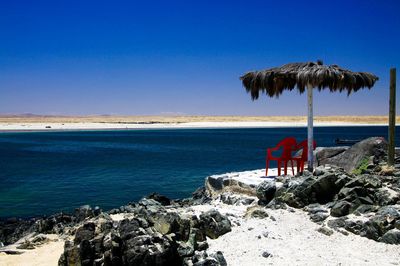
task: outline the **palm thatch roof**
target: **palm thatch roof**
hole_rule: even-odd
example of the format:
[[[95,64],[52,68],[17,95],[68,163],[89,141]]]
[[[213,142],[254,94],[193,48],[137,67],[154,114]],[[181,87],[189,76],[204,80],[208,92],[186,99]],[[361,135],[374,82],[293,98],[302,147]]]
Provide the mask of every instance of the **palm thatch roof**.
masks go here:
[[[371,73],[359,72],[353,72],[342,68],[336,65],[323,65],[322,61],[316,61],[318,62],[292,63],[262,71],[248,72],[240,78],[247,92],[250,92],[253,100],[258,98],[260,93],[265,93],[271,97],[278,97],[285,90],[293,90],[296,86],[300,93],[304,92],[307,86],[311,86],[320,90],[327,88],[332,92],[337,91],[341,92],[345,90],[349,94],[363,88],[371,88],[379,78]]]

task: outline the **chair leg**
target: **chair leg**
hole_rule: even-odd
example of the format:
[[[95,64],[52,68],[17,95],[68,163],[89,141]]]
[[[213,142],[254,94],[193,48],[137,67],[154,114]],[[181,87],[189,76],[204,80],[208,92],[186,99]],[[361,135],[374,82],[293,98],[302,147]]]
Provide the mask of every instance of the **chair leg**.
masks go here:
[[[287,175],[287,168],[288,162],[286,159],[284,162],[284,175]]]
[[[293,160],[291,160],[291,162],[292,173],[293,177],[295,174],[294,173]]]
[[[281,174],[281,163],[282,162],[278,161],[278,176],[282,175]]]

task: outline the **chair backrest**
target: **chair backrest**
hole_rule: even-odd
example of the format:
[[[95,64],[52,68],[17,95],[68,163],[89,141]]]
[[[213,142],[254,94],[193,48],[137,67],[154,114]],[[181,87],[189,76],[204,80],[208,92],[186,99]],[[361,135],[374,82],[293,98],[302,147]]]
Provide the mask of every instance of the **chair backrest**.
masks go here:
[[[287,137],[279,142],[276,147],[282,147],[283,150],[282,151],[281,158],[291,158],[292,156],[292,152],[296,147],[297,143],[295,138],[293,137]]]
[[[308,159],[308,140],[304,140],[298,144],[297,145],[296,150],[302,150],[302,152],[301,157],[303,161],[307,161]],[[313,147],[314,151],[316,147],[316,142],[317,141],[313,140]]]

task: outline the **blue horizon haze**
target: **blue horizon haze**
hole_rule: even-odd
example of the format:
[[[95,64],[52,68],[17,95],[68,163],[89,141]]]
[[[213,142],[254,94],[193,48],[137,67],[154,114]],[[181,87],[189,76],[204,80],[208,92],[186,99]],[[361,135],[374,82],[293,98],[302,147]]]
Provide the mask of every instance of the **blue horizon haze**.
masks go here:
[[[327,64],[336,64],[354,71],[363,71],[375,73],[380,79],[372,90],[364,90],[351,95],[325,92],[315,93],[314,107],[315,115],[384,115],[388,114],[389,78],[389,68],[399,66],[400,20],[398,13],[400,2],[392,0],[382,1],[254,1],[83,1],[1,1],[0,9],[0,114],[14,114],[27,113],[57,115],[93,115],[97,114],[132,115],[306,115],[306,94],[300,95],[296,92],[287,92],[277,99],[263,97],[253,102],[242,86],[238,76],[248,71],[278,66],[289,62],[322,60]]]

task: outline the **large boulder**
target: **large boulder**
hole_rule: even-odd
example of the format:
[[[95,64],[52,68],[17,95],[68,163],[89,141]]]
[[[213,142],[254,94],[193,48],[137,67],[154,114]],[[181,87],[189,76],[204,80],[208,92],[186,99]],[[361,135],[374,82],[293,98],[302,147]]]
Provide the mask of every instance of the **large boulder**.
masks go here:
[[[167,197],[158,193],[154,193],[156,192],[152,193],[145,198],[156,200],[154,201],[156,201],[160,203],[164,206],[167,206],[171,204],[171,200]]]
[[[167,238],[163,236],[151,235],[139,235],[127,240],[123,245],[123,265],[176,265],[181,264],[181,260],[177,252],[177,247]]]
[[[32,226],[34,225],[35,221],[34,219],[28,220],[19,219],[15,218],[11,218],[7,219],[0,219],[0,246],[5,245],[13,244],[21,238],[32,232]]]
[[[389,244],[400,244],[400,230],[396,229],[392,229],[387,232],[381,237],[378,239],[381,243],[382,242]]]
[[[80,207],[75,209],[74,215],[76,219],[77,222],[80,222],[86,219],[87,218],[93,217],[95,215],[93,209],[89,206],[91,205],[84,205]]]
[[[348,202],[344,200],[343,201],[339,201],[337,202],[332,206],[330,214],[335,217],[340,217],[349,214],[351,206],[352,206],[351,203]]]
[[[260,203],[265,204],[267,204],[274,198],[276,190],[276,185],[274,180],[266,180],[259,184],[256,188],[256,193]]]
[[[338,166],[344,168],[348,172],[355,170],[365,158],[373,157],[375,161],[380,160],[384,157],[387,149],[387,143],[385,139],[381,137],[372,137],[361,141],[355,144],[348,149],[342,152],[335,156],[325,159],[324,163]]]
[[[223,193],[230,192],[250,195],[251,196],[255,196],[255,192],[256,184],[243,182],[237,179],[236,179],[229,175],[214,175],[206,178],[205,185],[207,191],[209,192],[210,196],[214,197],[219,195]]]
[[[377,176],[365,174],[364,175],[360,175],[353,179],[344,186],[351,188],[352,187],[354,187],[361,186],[365,188],[377,189],[378,188],[382,187],[381,177]]]
[[[314,152],[316,160],[316,162],[318,166],[327,164],[327,160],[345,151],[350,148],[347,146],[340,146],[338,147],[317,147]]]
[[[305,174],[301,177],[285,182],[281,188],[276,192],[278,200],[281,200],[291,206],[297,208],[301,208],[310,204],[315,203],[325,204],[333,200],[335,196],[340,190],[351,178],[339,168],[332,167],[322,172],[318,175]]]
[[[202,204],[207,203],[211,201],[211,198],[205,187],[199,187],[199,188],[195,190],[192,194],[192,198],[191,202],[193,205],[198,204]]]
[[[216,210],[213,209],[200,215],[200,219],[203,223],[205,233],[209,238],[214,239],[215,239],[222,235],[231,231],[231,224],[228,218],[220,213]]]
[[[91,240],[95,235],[95,225],[93,222],[89,222],[82,225],[82,226],[78,228],[75,234],[74,244],[80,244],[82,241],[87,240]]]
[[[400,207],[397,205],[388,205],[390,206],[385,206],[381,208],[377,211],[375,216],[370,219],[375,226],[379,229],[380,233],[383,234],[392,229],[395,228],[400,220]]]

